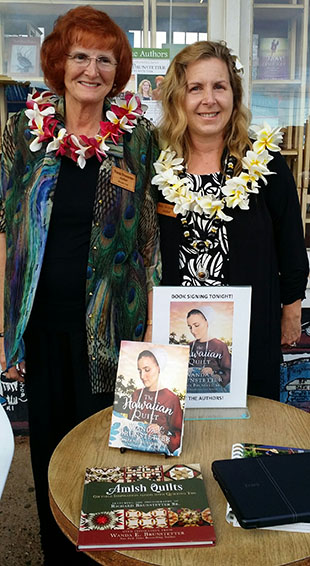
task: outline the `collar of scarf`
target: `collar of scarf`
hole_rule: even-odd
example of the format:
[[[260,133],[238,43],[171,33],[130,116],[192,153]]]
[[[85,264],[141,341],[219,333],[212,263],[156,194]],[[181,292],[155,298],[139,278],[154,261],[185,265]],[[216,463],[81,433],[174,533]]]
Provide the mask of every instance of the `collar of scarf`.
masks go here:
[[[238,207],[243,210],[249,210],[249,198],[251,193],[259,193],[259,185],[257,181],[261,180],[267,185],[266,175],[276,174],[270,171],[267,166],[273,157],[268,150],[275,152],[281,151],[279,145],[283,135],[279,128],[271,128],[266,122],[263,128],[251,126],[251,138],[255,138],[252,149],[247,151],[242,160],[242,172],[237,176],[228,175],[231,161],[231,155],[228,159],[228,169],[225,173],[225,181],[220,188],[221,193],[218,198],[211,194],[200,194],[189,189],[189,182],[184,172],[183,158],[176,157],[176,152],[170,147],[161,151],[159,158],[154,164],[156,174],[152,179],[152,184],[158,185],[159,189],[167,201],[174,203],[174,213],[184,215],[189,211],[204,215],[209,218],[213,217],[225,221],[231,221],[232,217],[224,212],[225,207],[232,208]]]
[[[47,90],[41,94],[37,92],[28,95],[25,114],[29,120],[28,125],[31,134],[35,137],[29,146],[31,151],[35,152],[40,150],[44,142],[49,142],[46,149],[47,152],[55,151],[57,155],[66,155],[74,160],[80,168],[84,168],[86,163],[86,157],[96,156],[100,162],[110,152],[119,156],[122,156],[122,136],[127,132],[131,133],[137,123],[137,117],[143,114],[140,99],[128,92],[124,94],[124,98],[117,98],[107,105],[106,114],[107,121],[100,121],[100,133],[92,138],[82,135],[78,137],[73,134],[68,134],[63,124],[64,108],[63,100]],[[116,151],[110,150],[114,147]]]

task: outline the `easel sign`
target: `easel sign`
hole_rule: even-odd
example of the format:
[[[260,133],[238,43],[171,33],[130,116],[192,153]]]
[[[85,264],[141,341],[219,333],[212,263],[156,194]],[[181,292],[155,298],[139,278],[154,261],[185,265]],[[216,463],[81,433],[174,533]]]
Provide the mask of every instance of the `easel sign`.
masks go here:
[[[186,402],[186,409],[211,408],[246,408],[249,335],[251,294],[251,287],[185,287],[154,287],[153,292],[153,332],[152,339],[153,343],[172,344],[188,344],[190,348]],[[215,416],[210,418],[224,418]]]

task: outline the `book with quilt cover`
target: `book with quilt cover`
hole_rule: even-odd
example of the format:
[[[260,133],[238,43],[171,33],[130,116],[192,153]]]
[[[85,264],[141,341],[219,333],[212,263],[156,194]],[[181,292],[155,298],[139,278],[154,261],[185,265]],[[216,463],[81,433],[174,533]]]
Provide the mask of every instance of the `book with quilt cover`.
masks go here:
[[[204,483],[199,464],[183,465],[145,465],[103,468],[93,467],[86,470],[80,525],[77,545],[79,550],[129,549],[142,548],[165,548],[197,546],[213,546],[215,542],[215,532]]]

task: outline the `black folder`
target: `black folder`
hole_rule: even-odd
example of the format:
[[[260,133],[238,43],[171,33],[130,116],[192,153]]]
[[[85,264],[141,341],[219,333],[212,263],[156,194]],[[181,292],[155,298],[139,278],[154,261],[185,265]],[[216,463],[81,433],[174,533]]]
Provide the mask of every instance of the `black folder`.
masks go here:
[[[310,453],[303,453],[224,460],[217,460],[212,463],[212,471],[233,511],[240,525],[246,529],[304,522],[310,522]]]

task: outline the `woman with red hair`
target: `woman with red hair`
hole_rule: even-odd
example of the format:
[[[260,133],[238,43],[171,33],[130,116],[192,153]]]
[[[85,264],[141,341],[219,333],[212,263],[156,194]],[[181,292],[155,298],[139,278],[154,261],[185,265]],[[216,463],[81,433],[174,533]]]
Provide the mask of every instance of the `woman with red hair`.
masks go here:
[[[146,329],[148,304],[153,286],[159,283],[158,234],[155,208],[150,189],[151,164],[154,160],[151,127],[143,117],[139,99],[123,93],[113,101],[109,97],[121,94],[131,74],[131,49],[125,33],[102,11],[83,6],[71,10],[57,19],[52,32],[42,44],[41,63],[46,83],[52,91],[29,96],[26,108],[9,119],[3,139],[0,227],[1,266],[3,298],[3,318],[0,330],[0,361],[6,377],[13,380],[25,380],[28,400],[31,451],[45,562],[52,565],[60,555],[63,563],[79,564],[84,555],[75,553],[69,563],[71,545],[68,550],[49,511],[47,481],[47,470],[49,459],[56,445],[69,430],[88,416],[112,403],[120,340],[142,340]]]

